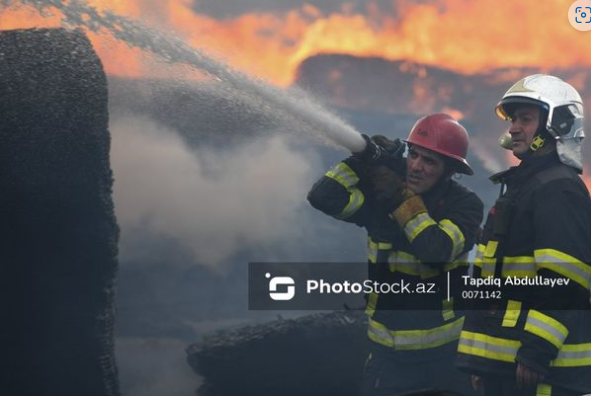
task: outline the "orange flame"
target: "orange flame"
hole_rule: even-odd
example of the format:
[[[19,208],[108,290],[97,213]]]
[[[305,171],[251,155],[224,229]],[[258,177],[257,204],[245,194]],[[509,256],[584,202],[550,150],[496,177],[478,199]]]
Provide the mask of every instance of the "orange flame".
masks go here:
[[[429,3],[415,4],[407,0],[395,0],[391,14],[379,13],[377,5],[369,2],[365,13],[354,13],[344,5],[339,12],[324,15],[311,4],[283,13],[249,13],[230,19],[220,20],[198,13],[191,9],[189,0],[165,0],[158,2],[143,0],[92,0],[88,3],[100,10],[111,10],[121,15],[137,19],[164,30],[173,30],[193,45],[225,59],[233,66],[258,75],[282,86],[288,85],[294,81],[298,65],[306,58],[321,53],[341,53],[362,56],[377,56],[389,59],[407,59],[424,64],[437,66],[468,74],[500,67],[535,66],[543,69],[574,66],[591,66],[591,54],[589,41],[584,34],[571,27],[566,15],[572,0],[556,0],[540,6],[536,0],[521,0],[517,2],[450,0],[434,0]],[[101,44],[105,40],[94,34],[89,34],[110,74],[129,76],[151,75],[150,66],[143,64],[140,55],[119,43]],[[42,27],[59,25],[59,17],[45,19],[21,12],[3,11],[0,17],[0,28],[5,29],[37,26]]]

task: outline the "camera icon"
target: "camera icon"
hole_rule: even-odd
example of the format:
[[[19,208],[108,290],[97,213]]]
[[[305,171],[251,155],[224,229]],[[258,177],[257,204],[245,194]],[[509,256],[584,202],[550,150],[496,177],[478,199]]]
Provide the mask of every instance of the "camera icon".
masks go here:
[[[575,19],[576,23],[587,23],[585,24],[591,23],[591,7],[576,7],[575,12]]]

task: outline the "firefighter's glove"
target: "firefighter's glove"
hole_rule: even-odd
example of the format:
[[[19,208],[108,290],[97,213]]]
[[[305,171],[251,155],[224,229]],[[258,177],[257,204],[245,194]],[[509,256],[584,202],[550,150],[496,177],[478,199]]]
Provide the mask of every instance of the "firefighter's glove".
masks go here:
[[[377,166],[370,169],[370,175],[372,183],[373,192],[378,206],[384,209],[388,213],[390,218],[398,222],[401,227],[405,226],[407,222],[416,216],[420,213],[428,212],[421,197],[406,187],[406,186],[395,171],[385,166]]]
[[[405,201],[415,195],[412,191],[407,188],[395,171],[388,167],[383,165],[371,167],[369,171],[373,192],[377,205],[388,213],[390,213],[400,206]]]
[[[399,139],[392,140],[382,135],[375,135],[370,138],[374,143],[383,148],[387,151],[387,155],[380,161],[385,165],[395,170],[400,175],[404,175],[405,165],[405,160],[403,156],[406,149],[406,144]]]
[[[358,158],[369,163],[377,163],[381,161],[387,157],[388,153],[386,149],[373,142],[371,138],[365,134],[361,134],[362,138],[365,140],[366,144],[365,149],[360,152],[353,153],[353,156]]]

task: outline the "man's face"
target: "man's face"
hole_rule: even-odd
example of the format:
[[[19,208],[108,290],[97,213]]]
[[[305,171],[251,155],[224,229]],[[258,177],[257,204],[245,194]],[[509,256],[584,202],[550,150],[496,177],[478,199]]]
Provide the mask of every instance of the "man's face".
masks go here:
[[[535,134],[539,127],[540,109],[535,106],[523,106],[517,108],[513,114],[509,130],[513,143],[512,151],[516,157],[521,158],[528,150],[533,140]]]
[[[416,146],[410,146],[407,158],[407,164],[406,177],[407,187],[416,194],[420,194],[428,191],[442,178],[445,172],[445,162],[442,156],[430,150]]]

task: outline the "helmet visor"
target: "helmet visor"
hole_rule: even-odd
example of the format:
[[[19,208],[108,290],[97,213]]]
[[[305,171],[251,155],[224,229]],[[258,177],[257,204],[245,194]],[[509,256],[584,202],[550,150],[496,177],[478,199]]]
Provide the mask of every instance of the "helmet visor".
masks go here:
[[[525,97],[514,96],[512,97],[508,97],[501,100],[495,109],[497,116],[502,119],[507,121],[511,120],[513,114],[518,107],[530,105],[531,106],[537,106],[547,111],[549,110],[549,106],[545,103],[537,100]]]

